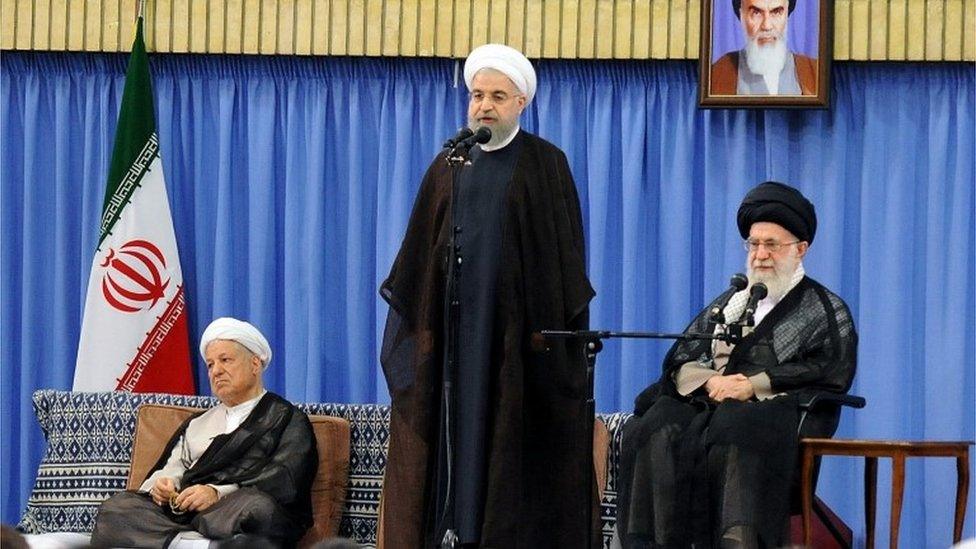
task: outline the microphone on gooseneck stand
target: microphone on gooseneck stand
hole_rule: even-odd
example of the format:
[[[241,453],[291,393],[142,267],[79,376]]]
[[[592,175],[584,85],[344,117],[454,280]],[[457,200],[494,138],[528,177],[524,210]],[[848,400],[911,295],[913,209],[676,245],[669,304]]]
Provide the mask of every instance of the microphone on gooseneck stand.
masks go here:
[[[449,146],[449,150],[446,156],[447,163],[452,166],[459,167],[469,163],[468,153],[470,148],[477,143],[487,143],[491,138],[491,130],[486,127],[482,127],[474,132],[464,127],[455,137],[445,143],[445,147]],[[467,137],[459,138],[466,133]],[[453,140],[453,144],[449,145]]]
[[[466,139],[474,134],[473,130],[466,126],[462,126],[458,131],[456,135],[450,138],[443,143],[443,148],[453,148],[461,141]]]
[[[737,273],[731,277],[729,290],[727,290],[728,294],[725,298],[710,309],[709,314],[709,320],[714,323],[719,324],[725,324],[724,310],[735,293],[744,290],[748,284],[748,279],[743,273]]]
[[[768,295],[768,289],[766,285],[760,282],[753,285],[750,291],[750,296],[748,301],[740,323],[743,326],[754,326],[755,323],[754,318],[755,312],[759,302]]]
[[[458,143],[458,147],[463,147],[468,149],[475,144],[481,144],[486,143],[492,138],[492,132],[488,127],[482,126],[475,131],[474,134],[464,139]]]

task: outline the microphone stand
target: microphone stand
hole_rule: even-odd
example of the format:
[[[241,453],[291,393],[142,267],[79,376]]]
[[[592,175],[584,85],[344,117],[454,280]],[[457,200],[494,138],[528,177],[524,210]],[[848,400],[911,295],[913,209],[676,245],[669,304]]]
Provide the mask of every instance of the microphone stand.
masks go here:
[[[448,165],[455,167],[470,165],[469,151],[476,144],[487,143],[491,138],[492,131],[487,127],[483,126],[467,137],[456,142],[448,141],[445,145],[450,147],[450,151],[447,153],[446,158]],[[457,171],[455,171],[455,180],[457,176]]]
[[[442,388],[444,403],[443,409],[445,430],[445,445],[447,481],[443,504],[443,513],[434,524],[441,524],[451,515],[451,519],[440,544],[440,549],[454,549],[460,541],[454,528],[453,510],[454,486],[454,413],[454,383],[457,373],[459,355],[460,311],[461,307],[458,291],[461,275],[462,260],[459,241],[462,230],[456,223],[460,178],[462,168],[470,164],[468,148],[463,140],[451,145],[445,159],[452,171],[451,208],[451,236],[447,280],[448,287],[445,316],[447,337],[446,362],[443,374]]]
[[[729,331],[718,333],[702,333],[698,332],[678,333],[643,332],[622,332],[602,330],[578,330],[574,331],[554,330],[543,330],[539,333],[543,338],[564,339],[568,338],[573,339],[665,339],[689,341],[694,340],[720,340],[729,343],[737,343],[741,338],[741,329],[744,325],[734,323],[725,325]]]
[[[445,311],[447,336],[446,362],[443,374],[443,385],[446,465],[447,471],[447,484],[444,496],[444,508],[442,516],[437,519],[443,522],[450,516],[450,521],[440,544],[440,549],[453,549],[458,546],[459,540],[455,529],[454,504],[454,465],[455,461],[454,448],[455,412],[453,408],[455,403],[454,382],[456,378],[459,359],[459,342],[461,306],[458,289],[461,276],[462,258],[459,240],[463,228],[457,224],[457,213],[460,179],[462,167],[471,165],[470,156],[470,148],[476,144],[487,142],[491,136],[490,129],[483,127],[464,138],[456,141],[450,140],[444,145],[451,148],[444,157],[452,172],[451,207],[451,222],[452,226],[447,281],[448,287]]]
[[[602,330],[543,330],[538,334],[544,339],[573,339],[581,342],[581,348],[586,367],[586,401],[584,405],[584,418],[595,418],[594,378],[596,357],[603,348],[603,339],[666,339],[686,341],[697,340],[720,340],[734,345],[741,340],[743,323],[724,324],[725,330],[715,333],[697,333],[622,332]],[[588,502],[586,506],[586,547],[592,543],[593,535],[593,519],[592,490],[596,482],[594,469],[591,463],[586,469],[586,479],[583,501]],[[589,429],[585,429],[586,446],[590,449],[587,455],[592,462],[594,444],[593,427],[591,423]]]
[[[469,155],[471,146],[476,142],[468,142],[471,137],[460,141],[452,145],[445,158],[448,165],[454,168],[454,179],[456,184],[459,174],[460,168],[466,165],[470,165]]]

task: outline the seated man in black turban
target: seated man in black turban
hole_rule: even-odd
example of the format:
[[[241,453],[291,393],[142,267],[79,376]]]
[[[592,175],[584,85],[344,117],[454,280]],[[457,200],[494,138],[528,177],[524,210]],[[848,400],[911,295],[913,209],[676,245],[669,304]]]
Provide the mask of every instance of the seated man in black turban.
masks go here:
[[[735,345],[719,340],[677,341],[664,360],[662,377],[636,397],[635,417],[624,426],[619,482],[618,537],[624,548],[681,547],[779,547],[787,543],[791,485],[795,476],[798,439],[798,403],[804,391],[848,391],[855,371],[857,337],[851,314],[843,300],[806,275],[802,263],[817,230],[814,207],[798,190],[780,183],[766,182],[749,191],[739,208],[737,221],[747,255],[749,287],[736,293],[733,288],[719,296],[692,321],[686,332],[711,333],[721,329],[710,309],[728,302],[722,311],[726,323],[736,323],[743,316],[753,284],[763,282],[769,291],[755,309],[755,328],[746,328]],[[830,437],[836,428],[840,412],[833,410],[808,415],[800,436]]]

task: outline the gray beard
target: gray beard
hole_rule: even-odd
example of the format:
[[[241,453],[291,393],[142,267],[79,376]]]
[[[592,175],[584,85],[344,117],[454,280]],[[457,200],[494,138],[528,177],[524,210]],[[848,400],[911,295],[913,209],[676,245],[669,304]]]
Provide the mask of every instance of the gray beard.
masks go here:
[[[490,147],[496,147],[510,137],[517,127],[518,122],[517,121],[512,124],[504,124],[499,121],[489,128],[492,132],[492,136],[488,142],[483,145]],[[472,131],[476,131],[482,126],[475,120],[469,118],[468,126]]]
[[[746,45],[746,62],[749,69],[752,73],[764,76],[778,74],[781,72],[786,63],[789,52],[787,48],[786,41],[785,33],[771,46],[759,46],[757,40],[753,39],[748,39]]]

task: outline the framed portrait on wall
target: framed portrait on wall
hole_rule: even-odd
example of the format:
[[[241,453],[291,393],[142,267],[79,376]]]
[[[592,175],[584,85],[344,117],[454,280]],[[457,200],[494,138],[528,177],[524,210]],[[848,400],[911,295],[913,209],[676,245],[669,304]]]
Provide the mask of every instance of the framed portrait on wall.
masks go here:
[[[829,99],[829,72],[831,56],[832,0],[702,0],[701,27],[699,102],[702,107],[796,107],[827,108]]]

